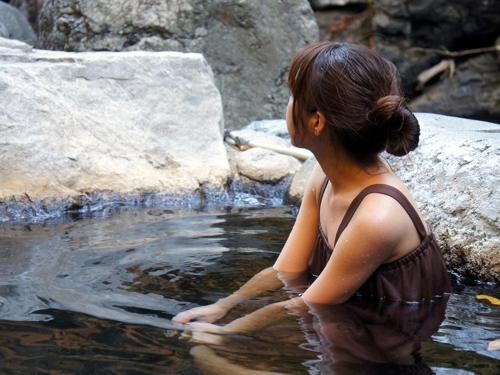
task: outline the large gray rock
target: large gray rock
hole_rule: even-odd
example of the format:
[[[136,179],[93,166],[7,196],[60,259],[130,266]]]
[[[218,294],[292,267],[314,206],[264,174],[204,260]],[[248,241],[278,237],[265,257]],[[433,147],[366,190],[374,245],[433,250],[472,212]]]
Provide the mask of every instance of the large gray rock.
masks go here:
[[[169,195],[192,194],[205,187],[223,191],[230,174],[228,162],[222,139],[223,120],[221,99],[213,80],[212,72],[202,55],[193,53],[136,51],[119,53],[109,52],[75,53],[33,50],[25,44],[0,38],[0,136],[0,207],[21,201],[28,205],[41,201],[61,200],[70,204],[72,199],[98,192],[111,192],[117,195],[151,192]],[[5,218],[0,208],[0,221]]]
[[[498,188],[500,181],[500,125],[484,122],[432,114],[418,113],[417,117],[421,126],[421,141],[419,147],[413,152],[402,158],[385,155],[395,172],[402,180],[413,194],[424,216],[433,229],[445,252],[445,256],[450,267],[457,267],[474,276],[489,280],[500,281],[500,192]],[[288,199],[297,201],[303,193],[306,179],[302,178],[302,186],[292,180],[295,194]],[[312,169],[313,162],[307,168]],[[303,176],[308,171],[301,171]]]
[[[377,13],[373,21],[373,25],[376,33],[376,44],[378,50],[397,65],[403,78],[407,95],[414,96],[416,77],[421,72],[441,59],[434,54],[420,51],[414,47],[435,48],[446,48],[452,51],[456,50],[493,45],[495,40],[500,34],[500,1],[492,1],[460,0],[455,1],[441,0],[376,0]]]
[[[3,2],[0,2],[0,37],[20,40],[33,45],[36,43],[37,38],[33,30],[27,20],[19,10]]]
[[[346,42],[366,45],[372,48],[373,40],[373,32],[372,21],[377,8],[371,3],[365,6],[347,7],[338,7],[317,11],[315,13],[322,40],[329,40],[337,42]]]
[[[470,59],[464,63],[458,66],[454,76],[443,80],[437,83],[422,95],[411,102],[412,108],[417,111],[428,112],[434,112],[451,115],[457,115],[473,118],[491,119],[495,121],[500,121],[500,61],[492,54],[487,54]]]
[[[38,16],[41,9],[45,0],[9,0],[9,4],[19,9],[21,12],[30,23],[34,30],[38,30]]]
[[[190,0],[170,0],[166,1],[144,0],[131,1],[121,0],[112,1],[102,0],[48,0],[43,7],[40,20],[41,40],[43,48],[73,51],[102,50],[114,51],[144,49],[153,50],[170,50],[200,52],[205,55],[215,74],[217,86],[222,94],[226,124],[227,128],[240,128],[257,119],[282,117],[285,111],[289,95],[286,85],[286,76],[292,55],[301,47],[318,39],[318,29],[308,0],[267,1],[249,0],[218,0],[214,1]]]

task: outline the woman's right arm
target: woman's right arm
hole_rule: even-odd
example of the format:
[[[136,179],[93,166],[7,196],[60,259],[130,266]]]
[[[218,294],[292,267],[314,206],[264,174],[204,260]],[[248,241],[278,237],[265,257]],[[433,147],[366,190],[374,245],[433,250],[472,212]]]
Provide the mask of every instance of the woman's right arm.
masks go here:
[[[291,232],[278,258],[273,267],[276,271],[287,272],[301,272],[306,271],[310,257],[317,239],[319,224],[319,194],[325,178],[325,175],[319,164],[316,163],[304,192],[301,206],[298,215]]]

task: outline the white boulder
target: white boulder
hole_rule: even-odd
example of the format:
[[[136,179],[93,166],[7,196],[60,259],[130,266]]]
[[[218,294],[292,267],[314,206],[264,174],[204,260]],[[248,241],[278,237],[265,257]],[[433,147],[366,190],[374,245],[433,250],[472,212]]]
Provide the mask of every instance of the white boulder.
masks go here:
[[[36,50],[25,44],[0,38],[0,204],[27,198],[28,202],[45,199],[64,199],[92,192],[109,191],[120,194],[148,191],[162,194],[179,195],[193,193],[203,186],[222,190],[231,174],[222,138],[223,115],[220,95],[214,83],[212,73],[202,54],[171,52],[104,52],[74,53]]]

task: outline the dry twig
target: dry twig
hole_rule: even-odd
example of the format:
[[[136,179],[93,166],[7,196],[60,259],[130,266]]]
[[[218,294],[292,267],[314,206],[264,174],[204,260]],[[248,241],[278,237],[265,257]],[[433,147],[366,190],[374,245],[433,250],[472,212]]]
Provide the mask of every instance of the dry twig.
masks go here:
[[[448,71],[448,75],[451,79],[455,72],[455,63],[453,59],[446,59],[448,60],[443,60],[439,63],[428,69],[420,73],[417,77],[417,89],[422,89],[425,84],[430,80],[437,75],[441,74],[443,72]]]
[[[449,51],[441,49],[424,48],[420,47],[415,47],[414,46],[415,50],[433,53],[443,56],[448,57],[459,57],[477,54],[493,52],[500,52],[500,44],[490,47],[485,47],[481,48],[471,49],[460,51]]]

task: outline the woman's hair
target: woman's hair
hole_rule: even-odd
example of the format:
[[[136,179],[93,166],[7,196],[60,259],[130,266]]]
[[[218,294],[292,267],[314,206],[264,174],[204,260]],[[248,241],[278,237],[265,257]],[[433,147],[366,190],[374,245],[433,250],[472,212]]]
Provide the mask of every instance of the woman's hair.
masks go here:
[[[401,156],[415,149],[418,145],[420,130],[418,121],[408,108],[403,97],[396,67],[390,62],[366,47],[344,43],[321,42],[309,46],[299,52],[292,61],[288,81],[293,99],[292,115],[295,126],[301,129],[307,117],[316,112],[322,112],[333,137],[339,141],[350,155],[359,161],[363,161],[384,150],[394,155]]]

